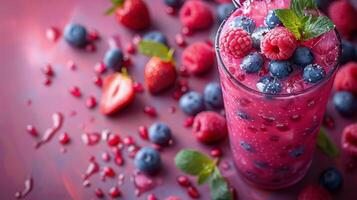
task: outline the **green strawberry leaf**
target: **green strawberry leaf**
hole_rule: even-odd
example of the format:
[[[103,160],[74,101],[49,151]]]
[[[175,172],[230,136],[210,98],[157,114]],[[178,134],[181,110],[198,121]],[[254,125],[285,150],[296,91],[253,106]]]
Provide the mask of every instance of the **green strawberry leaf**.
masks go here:
[[[326,154],[331,157],[335,157],[339,155],[339,151],[338,149],[329,137],[325,130],[322,128],[321,128],[318,135],[317,140],[317,144],[320,149]]]
[[[109,15],[113,14],[116,10],[116,9],[120,7],[124,4],[124,0],[111,0],[111,2],[113,5],[113,6],[109,8],[105,11],[105,15]]]
[[[225,179],[220,173],[219,169],[216,167],[212,175],[210,183],[211,197],[212,200],[233,200],[233,194],[230,192],[227,181]]]
[[[316,17],[310,16],[307,21],[304,25],[303,34],[303,40],[308,40],[308,39],[317,37],[333,29],[335,26],[331,20],[327,17],[326,16],[322,16]]]
[[[116,10],[116,6],[114,6],[109,8],[105,11],[105,15],[109,15],[113,14]]]
[[[304,10],[305,11],[307,9],[317,9],[318,7],[315,1],[316,0],[292,0],[290,8],[300,17],[304,16],[305,14]]]
[[[197,151],[191,150],[182,150],[176,155],[175,159],[175,163],[177,167],[186,173],[191,175],[198,176],[203,172],[208,171],[215,165],[215,162],[212,160],[207,156]]]
[[[173,60],[173,50],[171,50],[165,45],[164,44],[148,40],[143,40],[139,42],[139,52],[147,56],[154,57],[158,57],[162,60],[166,62],[169,62]]]
[[[297,14],[293,11],[288,9],[278,9],[274,11],[276,12],[275,13],[286,28],[290,30],[298,40],[300,40],[302,36],[301,34],[301,30],[302,26],[301,20]]]

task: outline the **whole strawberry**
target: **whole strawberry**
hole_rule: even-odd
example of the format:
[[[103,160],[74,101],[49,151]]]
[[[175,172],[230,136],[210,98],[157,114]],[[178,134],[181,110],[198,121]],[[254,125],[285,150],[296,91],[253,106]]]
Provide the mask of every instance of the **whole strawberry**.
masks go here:
[[[117,20],[120,23],[126,27],[135,30],[140,30],[148,28],[150,26],[151,22],[149,11],[144,1],[142,0],[112,0],[114,6],[107,10],[106,14],[111,14],[115,12]]]

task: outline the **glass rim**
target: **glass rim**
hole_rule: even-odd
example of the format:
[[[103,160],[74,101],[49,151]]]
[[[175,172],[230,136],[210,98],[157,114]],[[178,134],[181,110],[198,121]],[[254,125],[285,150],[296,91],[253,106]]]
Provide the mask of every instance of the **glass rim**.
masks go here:
[[[263,96],[269,95],[271,97],[286,97],[297,96],[302,94],[307,93],[324,84],[330,80],[333,76],[339,67],[339,63],[342,51],[342,48],[341,37],[335,26],[334,30],[337,38],[339,50],[338,49],[337,61],[333,68],[322,81],[320,81],[312,86],[308,88],[301,90],[297,92],[287,93],[283,93],[273,94],[261,92],[255,89],[249,87],[242,83],[228,70],[223,61],[222,58],[220,51],[219,44],[219,39],[224,26],[228,20],[229,16],[220,24],[219,28],[215,37],[215,48],[216,54],[218,58],[218,67],[222,68],[224,71],[229,77],[235,85],[255,94]]]

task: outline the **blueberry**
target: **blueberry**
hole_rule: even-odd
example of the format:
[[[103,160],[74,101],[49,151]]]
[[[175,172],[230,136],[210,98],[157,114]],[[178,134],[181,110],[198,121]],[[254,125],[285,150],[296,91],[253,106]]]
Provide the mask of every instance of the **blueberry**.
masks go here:
[[[149,140],[154,143],[160,145],[167,145],[172,136],[171,130],[166,124],[159,122],[160,123],[156,123],[150,126],[149,131]]]
[[[291,72],[293,71],[292,66],[292,64],[288,61],[271,61],[269,64],[269,70],[272,76],[273,76],[280,79],[288,77]]]
[[[332,192],[335,191],[341,187],[343,182],[343,178],[341,172],[336,169],[337,168],[331,167],[323,171],[319,179],[320,185],[321,185],[326,189]]]
[[[340,64],[344,64],[350,61],[354,60],[355,56],[355,48],[353,44],[345,40],[342,40],[342,53],[340,59]]]
[[[301,156],[304,152],[304,147],[300,146],[301,147],[298,147],[292,150],[289,155],[292,157],[296,158]]]
[[[267,27],[259,27],[252,33],[251,37],[253,42],[253,47],[257,49],[258,50],[260,50],[261,41],[262,41],[264,36],[268,33],[270,29]]]
[[[332,0],[315,0],[317,4],[319,9],[325,11],[327,10],[331,1]]]
[[[161,160],[159,152],[154,149],[150,147],[143,147],[136,153],[134,161],[136,168],[145,173],[152,174],[156,172],[160,169],[161,164]]]
[[[355,96],[351,93],[347,91],[343,91],[339,92],[336,92],[333,97],[333,102],[336,109],[341,115],[347,117],[351,117],[356,113],[357,109],[357,100]]]
[[[267,163],[262,161],[256,161],[258,160],[254,161],[255,166],[260,169],[264,169],[268,168],[268,164]]]
[[[177,8],[181,7],[182,3],[183,5],[184,0],[164,0],[164,3],[168,6],[175,8]]]
[[[249,152],[254,152],[254,150],[252,146],[244,141],[240,141],[240,146],[244,149]]]
[[[281,92],[282,88],[282,83],[276,78],[270,76],[266,76],[266,77],[261,78],[257,84],[256,85],[259,91],[268,94],[276,94],[280,92]]]
[[[204,90],[203,98],[204,98],[205,105],[212,108],[221,108],[223,107],[223,103],[222,90],[219,84],[215,82],[213,82],[208,84],[207,84]]]
[[[323,79],[326,75],[326,73],[324,69],[320,66],[316,64],[310,64],[305,67],[303,71],[303,78],[306,83],[316,83]]]
[[[168,46],[168,44],[166,36],[162,33],[158,31],[152,31],[147,33],[143,36],[143,40],[146,41],[152,41],[163,44],[167,46]]]
[[[248,55],[241,61],[240,68],[247,73],[254,73],[259,71],[263,65],[264,61],[263,57],[257,52],[253,52]]]
[[[67,42],[71,45],[75,47],[84,47],[87,43],[87,32],[84,26],[77,24],[69,24],[65,27],[64,32],[64,37]]]
[[[250,18],[245,16],[238,16],[237,18],[236,16],[230,24],[231,27],[236,28],[241,28],[249,33],[252,33],[255,29],[256,26],[254,21]]]
[[[124,57],[123,54],[122,50],[118,48],[114,48],[107,51],[104,57],[104,63],[107,67],[112,69],[116,71],[120,71],[122,67]]]
[[[282,24],[282,23],[278,17],[276,15],[274,10],[270,10],[267,15],[265,21],[266,25],[270,28],[272,29]]]
[[[182,96],[179,101],[179,105],[182,110],[187,114],[190,115],[194,115],[204,110],[204,101],[202,95],[196,92],[192,91],[191,91]]]
[[[302,47],[297,47],[294,53],[292,59],[293,57],[293,62],[297,65],[301,67],[304,67],[308,65],[313,63],[314,57],[313,53],[312,52],[309,48],[300,46]]]
[[[217,17],[219,22],[222,22],[223,21],[230,16],[231,13],[236,9],[234,5],[231,3],[222,3],[224,4],[220,4],[217,8]]]

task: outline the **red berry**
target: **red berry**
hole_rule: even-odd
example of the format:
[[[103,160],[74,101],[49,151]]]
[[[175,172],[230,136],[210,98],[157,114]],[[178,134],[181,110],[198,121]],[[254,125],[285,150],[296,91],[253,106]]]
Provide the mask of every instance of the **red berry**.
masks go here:
[[[54,42],[56,42],[59,38],[61,34],[59,29],[55,27],[51,27],[47,29],[46,32],[46,38],[51,41]]]
[[[112,187],[111,189],[110,187],[109,193],[112,198],[120,197],[121,196],[121,192],[118,187]]]
[[[126,137],[123,139],[123,143],[126,145],[131,145],[135,144],[135,142],[133,138],[134,137],[129,136],[127,137]]]
[[[148,140],[148,131],[147,127],[143,126],[139,126],[138,131],[139,134],[142,139],[147,140]]]
[[[82,95],[80,89],[76,86],[72,86],[69,90],[71,94],[75,97],[81,97]]]
[[[284,27],[276,27],[268,32],[264,37],[261,44],[261,49],[264,55],[268,58],[274,60],[285,60],[290,58],[293,54],[297,46],[297,41],[295,37],[289,30]]]
[[[195,118],[193,126],[193,133],[199,141],[203,142],[204,143],[211,143],[219,141],[225,138],[227,134],[227,129],[226,122],[225,118],[218,114],[218,113],[211,111],[206,111],[198,114]]]
[[[121,144],[121,139],[119,135],[115,134],[110,134],[107,142],[109,146],[114,147],[118,145],[120,142]]]
[[[199,198],[200,196],[200,194],[196,188],[192,186],[189,186],[187,189],[187,191],[190,197],[193,198]]]
[[[98,87],[102,87],[103,82],[101,77],[97,75],[93,78],[93,80],[94,84],[98,86]]]
[[[357,30],[357,24],[355,21],[357,17],[357,12],[348,0],[342,0],[340,1],[336,1],[332,2],[328,10],[329,16],[336,26],[338,30],[344,37],[349,38],[353,36],[353,32]]]
[[[85,50],[88,52],[95,52],[96,50],[96,46],[93,44],[90,43],[85,46]]]
[[[26,128],[28,133],[34,137],[37,137],[38,136],[38,132],[36,128],[32,125],[27,125],[27,127]]]
[[[325,189],[318,185],[314,185],[316,184],[312,185],[309,185],[307,186],[299,193],[298,200],[332,200],[332,198],[330,194]]]
[[[140,93],[144,92],[144,88],[142,84],[138,82],[134,82],[134,85],[133,85],[135,92]]]
[[[102,153],[102,157],[101,155],[103,161],[108,162],[109,162],[111,158],[109,153],[107,152]]]
[[[245,30],[241,29],[232,29],[225,33],[223,37],[220,40],[220,48],[222,52],[231,56],[234,58],[239,59],[244,57],[249,54],[252,48],[252,40],[248,33]]]
[[[188,117],[185,121],[184,126],[187,128],[192,126],[194,121],[194,117],[190,116],[192,117]]]
[[[145,81],[146,85],[151,93],[158,93],[169,88],[173,86],[176,80],[177,73],[174,64],[171,62],[165,62],[161,60],[161,59],[157,57],[152,57],[148,62],[145,67],[144,71]]]
[[[151,117],[156,117],[157,116],[157,112],[155,108],[151,106],[145,106],[144,109],[144,113],[145,113]]]
[[[355,156],[357,156],[357,124],[355,123],[356,124],[352,124],[344,128],[342,135],[342,141],[341,139],[342,147],[343,149],[348,152]]]
[[[98,74],[102,74],[106,71],[106,67],[104,63],[102,62],[98,62],[94,67],[94,71]]]
[[[186,176],[178,176],[177,179],[178,184],[179,184],[184,187],[187,187],[191,185],[191,183],[188,177]]]
[[[198,1],[190,0],[185,2],[180,11],[180,20],[183,26],[184,26],[192,30],[197,30],[209,28],[213,23],[214,19],[212,11],[211,11],[209,6],[205,2],[201,1]]]
[[[88,41],[95,41],[100,39],[99,32],[97,30],[93,30],[89,32],[87,38],[88,36]]]
[[[66,133],[68,132],[64,132],[64,133],[60,135],[59,140],[59,142],[63,145],[65,145],[69,143],[70,142],[70,138],[68,134]]]
[[[126,47],[126,52],[129,54],[135,54],[136,52],[135,45],[131,43],[129,43]]]
[[[94,108],[97,104],[96,98],[92,96],[88,97],[88,98],[86,102],[87,107],[91,109],[92,108]]]
[[[112,168],[110,167],[104,167],[103,170],[103,174],[108,177],[114,177],[116,174]]]
[[[96,197],[101,198],[105,197],[104,196],[104,193],[102,189],[98,188],[95,190]]]
[[[337,72],[334,84],[335,89],[339,91],[349,91],[357,95],[357,62],[350,62],[345,65]]]
[[[182,54],[182,63],[190,74],[199,75],[209,71],[213,66],[215,62],[215,53],[212,47],[207,44],[207,43],[202,42],[198,42],[191,45],[184,50]]]
[[[153,194],[149,194],[147,198],[147,200],[157,200],[156,196]]]
[[[222,152],[221,148],[217,147],[216,147],[212,149],[210,153],[212,157],[221,157],[222,156]]]
[[[47,64],[43,69],[42,67],[42,72],[48,77],[52,77],[54,74],[52,67],[50,64]]]
[[[142,0],[125,0],[123,4],[116,9],[116,17],[118,21],[119,22],[126,27],[135,30],[140,30],[148,28],[150,26],[151,22],[149,11],[144,1]]]

